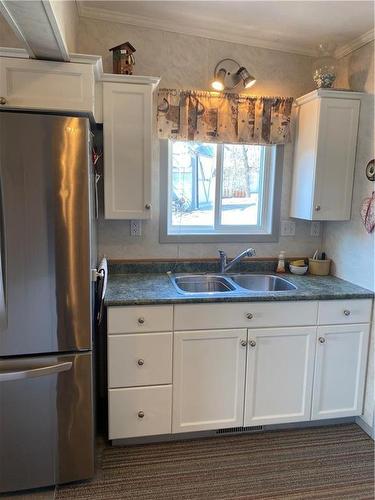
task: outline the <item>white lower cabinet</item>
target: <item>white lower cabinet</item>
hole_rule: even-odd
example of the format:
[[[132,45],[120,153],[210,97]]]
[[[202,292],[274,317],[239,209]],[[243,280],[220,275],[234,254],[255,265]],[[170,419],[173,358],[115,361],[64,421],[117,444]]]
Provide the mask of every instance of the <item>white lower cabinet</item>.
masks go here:
[[[246,329],[235,329],[233,330],[211,330],[175,332],[174,342],[173,407],[172,432],[178,432],[197,431],[239,426],[243,426],[243,411],[247,333]]]
[[[309,420],[310,416],[316,331],[316,327],[295,327],[291,328],[259,329],[248,330],[248,348],[245,401],[245,415],[244,422],[246,426],[292,422]]]
[[[288,315],[280,308],[281,303],[217,304],[111,307],[108,312],[108,373],[109,439],[117,439],[238,427],[287,423],[355,416],[362,414],[369,335],[369,322],[372,300],[348,300],[282,304],[288,311]],[[256,320],[255,327],[246,327],[247,315]]]
[[[360,415],[362,411],[369,331],[369,324],[320,326],[318,331],[312,411],[312,420]]]

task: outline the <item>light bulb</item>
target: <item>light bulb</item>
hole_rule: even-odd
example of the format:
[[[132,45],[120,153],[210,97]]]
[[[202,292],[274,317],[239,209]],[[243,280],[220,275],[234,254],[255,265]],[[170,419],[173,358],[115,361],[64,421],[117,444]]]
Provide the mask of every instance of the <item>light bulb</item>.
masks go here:
[[[225,78],[227,73],[225,69],[221,68],[220,70],[215,73],[215,78],[211,84],[212,88],[213,88],[218,91],[223,91],[225,88]]]
[[[244,81],[244,86],[245,88],[249,88],[253,86],[256,82],[256,80],[251,77],[250,76],[250,80],[249,78],[245,83]]]
[[[218,80],[214,80],[211,84],[212,88],[218,91],[220,91],[224,90],[224,86],[222,82]]]

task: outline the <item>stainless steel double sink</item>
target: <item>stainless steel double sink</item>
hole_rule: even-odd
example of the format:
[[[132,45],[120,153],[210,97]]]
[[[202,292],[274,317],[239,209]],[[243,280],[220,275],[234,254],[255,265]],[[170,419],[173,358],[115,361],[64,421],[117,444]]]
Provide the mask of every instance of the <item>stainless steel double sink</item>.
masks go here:
[[[270,274],[180,274],[176,274],[168,273],[173,284],[178,292],[185,295],[205,294],[232,295],[247,292],[279,292],[298,289],[297,287],[286,279]]]

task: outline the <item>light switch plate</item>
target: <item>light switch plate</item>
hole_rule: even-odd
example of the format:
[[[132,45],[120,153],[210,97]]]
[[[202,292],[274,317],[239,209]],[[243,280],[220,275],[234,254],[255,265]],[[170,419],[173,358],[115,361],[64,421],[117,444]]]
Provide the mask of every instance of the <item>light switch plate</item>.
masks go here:
[[[130,220],[130,235],[133,236],[141,236],[142,234],[142,221],[140,220]]]
[[[283,220],[282,222],[281,220],[281,225],[280,232],[281,236],[294,236],[295,234],[295,229],[296,225],[294,221],[288,220]]]
[[[314,237],[318,237],[320,234],[320,222],[318,221],[313,221],[312,223],[311,221],[310,235]]]

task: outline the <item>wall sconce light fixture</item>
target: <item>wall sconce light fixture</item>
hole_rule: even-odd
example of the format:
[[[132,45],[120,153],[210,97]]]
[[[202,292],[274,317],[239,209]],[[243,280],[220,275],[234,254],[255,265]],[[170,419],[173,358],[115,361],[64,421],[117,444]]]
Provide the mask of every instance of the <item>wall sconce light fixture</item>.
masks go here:
[[[220,61],[216,66],[214,72],[214,79],[211,84],[212,88],[218,91],[231,90],[242,82],[245,88],[249,88],[255,84],[256,80],[252,75],[250,75],[246,68],[242,66],[236,61],[233,59],[228,58]]]

